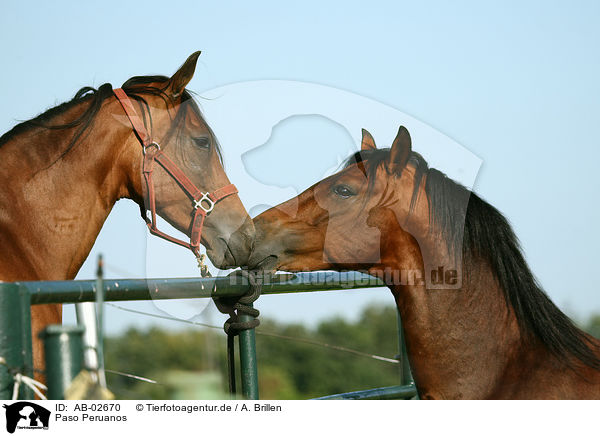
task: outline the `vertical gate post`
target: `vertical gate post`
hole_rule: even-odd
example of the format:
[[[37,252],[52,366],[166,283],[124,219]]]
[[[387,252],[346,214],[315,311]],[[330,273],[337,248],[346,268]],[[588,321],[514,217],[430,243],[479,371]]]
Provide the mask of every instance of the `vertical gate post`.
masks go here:
[[[104,297],[104,263],[102,254],[99,254],[97,261],[96,295],[96,317],[97,323],[95,331],[97,335],[96,340],[97,348],[96,348],[98,364],[98,376],[100,384],[103,388],[106,388],[106,383],[104,363],[104,318],[103,313]]]
[[[31,327],[30,302],[29,294],[26,289],[22,288],[17,283],[0,283],[0,356],[3,360],[0,366],[0,400],[11,400],[13,394],[14,376],[17,372],[28,377],[33,377]],[[18,399],[33,399],[33,391],[21,384]]]
[[[95,302],[84,302],[82,303],[76,303],[75,308],[77,324],[84,327],[83,339],[84,361],[84,366],[91,371],[92,380],[99,382],[100,370],[99,372],[98,345],[98,339]]]
[[[46,369],[48,392],[48,399],[57,400],[64,399],[64,393],[74,379],[83,368],[83,327],[77,326],[50,325],[43,331],[39,335],[44,342],[44,348],[46,363]]]
[[[256,400],[259,399],[258,384],[258,377],[256,353],[255,332],[254,328],[253,329],[243,330],[239,333],[239,342],[240,358],[241,376],[242,392],[245,398]],[[252,315],[240,314],[240,322],[246,322],[255,319]]]
[[[409,363],[407,355],[406,345],[405,340],[401,317],[399,312],[397,310],[398,341],[399,339],[399,353],[397,357],[400,361],[399,365],[400,369],[400,385],[407,385],[413,382]]]

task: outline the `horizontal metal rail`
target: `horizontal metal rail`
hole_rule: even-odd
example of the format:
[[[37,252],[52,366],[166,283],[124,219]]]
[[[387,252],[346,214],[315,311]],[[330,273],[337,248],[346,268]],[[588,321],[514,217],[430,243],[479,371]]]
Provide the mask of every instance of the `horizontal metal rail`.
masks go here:
[[[245,294],[249,287],[246,277],[233,275],[224,277],[201,278],[127,279],[118,280],[104,279],[105,301],[129,301],[163,299],[203,298],[237,296]],[[372,276],[355,272],[320,272],[316,273],[278,274],[261,278],[263,282],[262,295],[355,289],[385,286],[382,281]],[[18,286],[26,289],[31,297],[31,304],[72,303],[95,301],[96,295],[96,280],[76,280],[74,281],[57,281],[0,283],[0,290],[5,286]]]
[[[415,385],[411,383],[410,385],[385,387],[359,391],[326,396],[317,398],[314,400],[381,400],[404,399],[409,399],[414,397],[418,394]]]

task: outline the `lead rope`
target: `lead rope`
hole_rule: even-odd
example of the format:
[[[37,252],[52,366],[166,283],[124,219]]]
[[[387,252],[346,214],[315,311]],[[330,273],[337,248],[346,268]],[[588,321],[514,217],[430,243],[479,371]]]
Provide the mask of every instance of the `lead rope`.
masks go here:
[[[230,395],[235,396],[236,392],[235,367],[235,357],[234,338],[242,331],[257,328],[260,324],[258,317],[261,312],[250,305],[258,299],[262,291],[262,283],[258,281],[254,273],[244,270],[236,270],[229,275],[234,276],[238,275],[247,279],[249,287],[248,292],[242,296],[230,297],[212,298],[220,312],[230,315],[223,327],[227,337],[227,361],[229,385]],[[248,321],[241,321],[240,317],[241,313],[255,318]]]
[[[209,271],[208,266],[204,263],[206,259],[206,255],[204,254],[199,254],[196,258],[198,265],[198,267],[200,270],[201,277],[205,278],[212,277],[211,273]]]

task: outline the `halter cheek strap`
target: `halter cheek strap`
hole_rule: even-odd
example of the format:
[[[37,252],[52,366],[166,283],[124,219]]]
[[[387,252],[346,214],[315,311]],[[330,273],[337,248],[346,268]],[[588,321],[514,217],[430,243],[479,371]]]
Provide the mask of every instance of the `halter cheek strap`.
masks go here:
[[[145,203],[148,209],[142,208],[142,215],[149,229],[150,233],[191,250],[196,256],[200,258],[200,245],[203,227],[206,216],[211,212],[219,201],[227,197],[239,193],[233,183],[220,188],[211,193],[204,193],[199,189],[192,182],[176,164],[163,153],[158,142],[153,142],[142,120],[138,115],[130,99],[122,89],[114,89],[114,93],[124,110],[131,123],[134,130],[141,142],[143,149],[143,171],[146,187],[146,194]],[[153,173],[156,161],[177,183],[190,198],[194,209],[191,228],[190,243],[168,235],[157,228],[156,221],[156,209],[155,192],[153,180]],[[150,217],[146,214],[150,211]]]

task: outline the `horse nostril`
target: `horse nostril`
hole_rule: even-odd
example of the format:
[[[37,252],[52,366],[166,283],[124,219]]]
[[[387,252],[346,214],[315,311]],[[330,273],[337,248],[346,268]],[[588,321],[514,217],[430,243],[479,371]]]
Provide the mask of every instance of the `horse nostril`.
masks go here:
[[[254,242],[254,238],[249,236],[245,233],[238,231],[231,235],[228,240],[223,239],[226,244],[228,253],[229,252],[232,258],[234,257],[236,266],[242,266],[246,264],[251,254]]]

